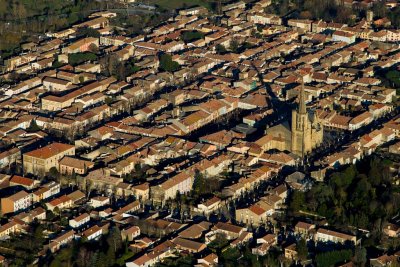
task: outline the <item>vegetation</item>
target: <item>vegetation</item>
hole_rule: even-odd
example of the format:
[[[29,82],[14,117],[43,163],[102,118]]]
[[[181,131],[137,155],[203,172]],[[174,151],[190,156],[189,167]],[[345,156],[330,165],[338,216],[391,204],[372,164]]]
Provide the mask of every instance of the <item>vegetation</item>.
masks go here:
[[[41,129],[37,124],[35,120],[32,120],[30,123],[29,127],[26,129],[28,133],[29,132],[36,132],[41,130]]]
[[[160,62],[160,69],[165,70],[163,71],[173,72],[177,71],[179,68],[179,63],[176,62],[172,60],[172,56],[168,54],[161,54],[159,58]]]
[[[355,4],[351,7],[345,6],[341,4],[341,1],[329,0],[305,0],[301,1],[283,0],[273,0],[272,5],[267,8],[266,13],[274,13],[283,16],[295,11],[295,12],[290,15],[295,18],[314,19],[321,19],[327,21],[333,21],[353,25],[355,22],[354,18],[358,17],[361,18],[365,18],[367,10],[367,7],[360,4]],[[389,18],[393,26],[398,27],[400,26],[400,7],[398,7],[391,9],[386,8],[385,1],[376,1],[372,7],[375,16],[380,18],[385,17]]]
[[[82,28],[78,28],[76,34],[78,38],[90,37],[99,38],[100,36],[100,32],[95,29],[88,27],[80,27]]]
[[[223,44],[220,44],[216,45],[216,52],[219,54],[225,54],[227,51],[225,47],[226,46],[221,45]]]
[[[94,53],[90,52],[84,52],[80,53],[76,53],[70,54],[68,56],[68,62],[73,66],[75,66],[83,63],[89,61],[93,61],[97,60],[97,56]]]
[[[177,9],[182,9],[191,7],[196,6],[203,6],[207,8],[210,8],[210,4],[208,1],[202,0],[151,0],[149,4],[154,4],[160,7],[161,8],[168,10]]]
[[[156,264],[155,266],[158,267],[162,267],[166,266],[173,267],[180,267],[182,266],[187,267],[194,266],[196,262],[195,258],[190,254],[184,256],[180,256],[177,258],[168,258],[162,262]]]
[[[114,76],[119,80],[124,80],[129,76],[140,70],[140,66],[139,68],[135,63],[135,59],[133,58],[128,59],[130,60],[124,61],[120,61],[116,56],[111,54],[104,57],[99,60],[102,70],[103,74],[107,76]]]
[[[42,34],[49,31],[54,32],[67,27],[82,20],[94,10],[104,8],[106,3],[102,1],[95,1],[79,0],[71,1],[55,0],[51,1],[45,0],[0,0],[0,48],[2,59],[11,54],[17,48],[21,42],[32,41],[37,41]]]
[[[311,190],[307,193],[295,191],[291,198],[290,209],[291,213],[295,213],[300,210],[304,210],[312,212],[325,217],[329,223],[338,226],[345,226],[349,225],[370,230],[372,234],[378,234],[383,225],[387,219],[394,215],[399,208],[399,195],[395,194],[395,190],[391,180],[390,170],[391,162],[374,157],[369,160],[362,161],[357,165],[350,165],[342,171],[335,172],[331,175],[326,183],[321,183],[315,184]]]
[[[335,250],[337,251],[333,251],[317,254],[316,257],[316,263],[318,267],[327,267],[334,266],[339,263],[342,263],[351,259],[353,255],[352,251],[350,250]]]
[[[123,241],[121,238],[121,234],[118,227],[113,226],[106,236],[101,238],[98,242],[94,243],[83,239],[75,242],[70,246],[61,250],[56,254],[48,255],[50,266],[54,267],[63,266],[75,266],[79,267],[94,266],[99,267],[120,266],[124,266],[125,261],[119,261],[120,258],[126,259],[134,255],[128,249],[128,243]]]
[[[192,42],[200,39],[204,39],[204,34],[198,31],[186,31],[181,35],[181,39],[186,43]]]

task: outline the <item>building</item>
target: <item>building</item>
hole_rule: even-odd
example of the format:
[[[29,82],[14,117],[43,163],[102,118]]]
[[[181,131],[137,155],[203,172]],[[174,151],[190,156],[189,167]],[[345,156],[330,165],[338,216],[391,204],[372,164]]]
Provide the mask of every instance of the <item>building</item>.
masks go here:
[[[75,42],[69,46],[64,48],[63,48],[62,52],[66,54],[84,52],[89,51],[91,47],[91,45],[98,47],[99,47],[99,38],[87,37],[88,38],[81,39]]]
[[[32,204],[32,194],[29,193],[25,191],[20,191],[8,197],[2,198],[1,201],[1,211],[3,215],[9,213],[18,212],[16,211],[23,210],[29,208]]]
[[[292,135],[291,152],[302,157],[306,154],[310,152],[315,148],[321,144],[323,140],[323,130],[322,125],[319,120],[315,113],[306,110],[306,101],[304,89],[304,85],[303,84],[300,93],[299,102],[299,106],[298,110],[292,110]]]
[[[90,199],[90,206],[96,208],[108,205],[110,204],[110,198],[105,196],[97,196]]]
[[[51,201],[47,203],[46,204],[47,208],[52,211],[53,211],[57,208],[60,210],[68,208],[71,208],[73,204],[73,202],[71,198],[65,195],[62,196]]]
[[[23,154],[23,164],[24,172],[33,174],[38,175],[43,175],[49,172],[52,167],[59,169],[59,160],[68,155],[75,155],[75,147],[71,145],[60,143],[55,142],[43,147]]]
[[[322,228],[319,228],[316,232],[315,237],[315,241],[318,242],[328,242],[339,243],[352,242],[357,245],[357,240],[356,236],[350,235],[335,231]]]
[[[254,204],[247,208],[239,209],[236,210],[235,213],[236,220],[247,225],[259,226],[260,225],[266,223],[267,219],[267,210],[262,208],[262,207],[257,204]]]
[[[316,113],[311,110],[307,110],[305,93],[304,89],[304,85],[302,85],[300,91],[298,99],[298,108],[293,110],[292,113],[291,126],[286,122],[267,129],[267,136],[271,136],[271,139],[276,141],[267,147],[270,149],[287,150],[301,157],[309,153],[323,142],[323,126],[320,120],[317,116]]]
[[[121,233],[122,240],[126,240],[131,241],[135,238],[139,236],[141,232],[140,233],[140,228],[137,226],[133,226],[122,230]]]
[[[24,177],[16,175],[13,175],[10,179],[9,183],[11,187],[12,186],[18,186],[16,185],[22,186],[28,190],[30,190],[34,188],[40,183],[39,181]]]
[[[103,232],[103,228],[99,227],[98,225],[94,225],[94,226],[86,230],[82,233],[82,237],[88,238],[87,239],[88,241],[92,240],[96,240],[97,239],[101,236]]]
[[[72,175],[73,173],[82,175],[86,174],[88,170],[92,168],[94,165],[94,163],[90,161],[78,159],[73,157],[69,157],[67,156],[62,158],[59,162],[59,170],[61,174],[63,174]]]
[[[340,42],[344,42],[350,44],[350,43],[354,43],[356,39],[356,35],[353,33],[346,32],[342,31],[335,31],[332,35],[332,40],[335,41]]]
[[[49,247],[50,251],[54,253],[64,246],[71,242],[75,238],[75,234],[74,230],[71,230],[62,234],[58,237],[53,240],[49,245]]]
[[[84,213],[70,220],[69,221],[69,225],[73,228],[78,228],[84,225],[90,221],[90,217],[88,213]]]

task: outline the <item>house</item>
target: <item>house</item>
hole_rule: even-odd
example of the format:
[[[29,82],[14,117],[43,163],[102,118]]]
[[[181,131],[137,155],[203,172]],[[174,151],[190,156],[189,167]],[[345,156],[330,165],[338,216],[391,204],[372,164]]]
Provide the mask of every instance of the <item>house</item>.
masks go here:
[[[99,38],[89,37],[87,37],[79,40],[66,47],[62,49],[62,53],[66,54],[84,52],[89,51],[92,45],[99,47]]]
[[[383,230],[386,235],[393,238],[398,237],[400,236],[400,226],[396,224],[391,223],[387,223]]]
[[[130,227],[122,230],[121,233],[122,240],[126,240],[131,241],[140,235],[141,232],[139,227],[137,226],[132,226]]]
[[[75,147],[71,145],[60,143],[55,142],[46,146],[23,154],[23,162],[24,172],[33,174],[38,175],[43,175],[49,172],[51,168],[55,167],[58,171],[59,165],[59,160],[67,155],[75,155]]]
[[[105,196],[97,196],[90,199],[90,206],[96,208],[108,205],[110,204],[110,198]]]
[[[39,206],[39,207],[29,211],[20,213],[18,215],[14,216],[14,218],[22,221],[28,224],[34,221],[35,220],[41,221],[46,219],[46,210]]]
[[[204,202],[197,205],[194,209],[195,212],[208,216],[219,209],[221,206],[221,200],[217,197],[215,196],[210,199],[209,199]]]
[[[148,182],[146,182],[141,184],[133,186],[132,187],[133,192],[137,199],[142,200],[140,201],[145,201],[149,199],[150,195],[150,187]]]
[[[187,239],[191,239],[195,240],[196,239],[200,239],[203,235],[204,232],[208,231],[211,225],[212,224],[206,221],[204,221],[197,224],[195,224],[184,230],[178,234],[179,237]]]
[[[315,225],[314,224],[310,224],[305,222],[299,221],[295,226],[294,232],[299,235],[305,238],[309,236],[311,232],[311,230],[315,229]]]
[[[298,255],[297,251],[297,247],[295,243],[294,243],[290,245],[286,247],[285,247],[284,251],[284,255],[286,259],[294,260],[297,259],[297,255]]]
[[[103,232],[103,228],[102,228],[97,225],[95,225],[86,230],[81,234],[82,237],[87,239],[88,241],[95,240],[99,239]]]
[[[59,249],[71,242],[72,242],[75,237],[75,233],[73,229],[62,234],[50,242],[49,246],[48,246],[50,251],[53,253],[57,252]]]
[[[399,256],[400,253],[398,252],[392,255],[385,254],[377,258],[370,259],[370,263],[369,261],[371,267],[383,267],[396,266],[400,263]]]
[[[69,220],[69,225],[73,228],[79,228],[86,224],[90,221],[90,217],[88,213],[84,213],[74,218]]]
[[[319,228],[316,232],[314,238],[316,242],[327,242],[340,243],[351,242],[355,244],[359,243],[356,237],[357,236],[347,234],[323,228]]]
[[[60,191],[60,184],[53,181],[46,184],[45,184],[38,189],[32,193],[33,197],[33,201],[36,202],[47,199],[59,193]]]
[[[353,33],[341,31],[335,31],[332,35],[332,40],[338,42],[344,42],[348,44],[354,43],[356,39],[356,35]]]
[[[247,225],[259,226],[267,221],[267,210],[263,208],[259,205],[258,204],[254,204],[247,208],[240,209],[236,209],[235,214],[236,220]]]
[[[11,221],[5,224],[0,226],[0,240],[4,240],[9,238],[12,234],[16,234],[24,231],[24,224],[23,224],[17,220],[11,220]]]
[[[177,174],[158,186],[152,187],[151,191],[154,198],[162,202],[168,199],[175,199],[177,192],[180,194],[184,194],[190,192],[193,186],[194,176],[182,171],[181,173]]]
[[[32,194],[22,190],[10,196],[1,198],[1,211],[3,215],[9,213],[18,212],[16,211],[23,210],[29,208],[32,204]]]
[[[176,247],[175,244],[170,241],[166,241],[155,247],[152,251],[141,256],[137,258],[131,262],[126,262],[126,267],[148,267],[152,266],[161,261],[165,258],[172,256],[175,251],[176,251]]]
[[[211,253],[204,257],[197,260],[198,266],[208,266],[213,267],[218,266],[218,257],[215,253]]]
[[[274,234],[268,234],[261,238],[258,238],[257,241],[257,247],[256,247],[252,249],[252,253],[256,255],[262,256],[266,255],[269,249],[273,246],[277,244],[277,236]]]
[[[373,118],[373,117],[371,113],[367,111],[353,118],[349,123],[349,130],[354,131],[352,130],[356,130],[364,126],[370,124]]]
[[[36,186],[41,183],[39,181],[24,177],[16,175],[13,175],[10,179],[9,183],[11,187],[12,186],[16,186],[18,185],[22,186],[28,190],[30,190],[36,187]]]
[[[174,239],[170,241],[175,244],[177,249],[191,253],[198,253],[202,251],[207,248],[206,244],[199,242],[182,238],[178,237],[177,237],[175,238]]]
[[[5,151],[1,153],[0,154],[0,168],[4,168],[14,163],[15,163],[21,159],[21,152],[19,148],[12,148],[10,149]]]
[[[64,195],[55,199],[50,201],[51,202],[46,203],[47,208],[52,211],[53,211],[57,208],[59,210],[71,208],[73,206],[73,202],[71,198],[65,195]]]
[[[74,157],[64,156],[59,162],[59,172],[62,174],[72,175],[73,173],[82,175],[86,174],[88,170],[89,170],[94,167],[94,162],[89,161],[75,158]]]
[[[223,234],[229,240],[233,240],[239,237],[239,236],[242,232],[246,231],[246,228],[245,228],[228,223],[220,222],[218,222],[211,230],[210,232],[206,234],[206,241],[210,241],[214,240],[217,234]]]

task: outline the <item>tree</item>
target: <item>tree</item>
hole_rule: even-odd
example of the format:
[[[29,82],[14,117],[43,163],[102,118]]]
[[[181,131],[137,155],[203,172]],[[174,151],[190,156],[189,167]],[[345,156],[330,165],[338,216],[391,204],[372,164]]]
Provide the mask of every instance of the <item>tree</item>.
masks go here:
[[[27,128],[27,132],[36,132],[41,130],[41,128],[37,125],[36,120],[31,120],[29,127]]]
[[[76,35],[81,38],[86,37],[90,37],[99,38],[100,36],[100,32],[95,29],[88,27],[79,27],[76,32]]]
[[[187,43],[197,40],[202,39],[204,38],[204,34],[200,32],[196,31],[186,31],[182,33],[181,37],[184,42]]]
[[[298,258],[302,261],[306,260],[308,256],[308,252],[307,243],[305,239],[301,238],[297,244],[297,248]]]
[[[238,40],[234,38],[234,40],[233,38],[230,42],[230,44],[229,48],[232,52],[237,53],[239,49],[239,44]]]
[[[95,54],[99,52],[99,47],[98,49],[97,45],[92,43],[93,44],[90,44],[88,48],[90,52],[95,53]]]
[[[60,174],[56,167],[52,167],[51,169],[50,167],[49,174],[48,172],[49,177],[56,181],[60,180],[59,179],[59,176]]]
[[[161,54],[159,58],[160,64],[160,68],[165,71],[172,72],[174,72],[178,70],[179,68],[179,63],[176,62],[172,60],[172,56],[168,54]]]
[[[74,53],[68,54],[68,63],[74,66],[78,65],[87,61],[93,61],[97,60],[97,56],[94,53],[90,52],[82,52],[77,53]]]
[[[196,172],[194,176],[193,189],[193,190],[197,196],[199,196],[206,193],[206,180],[203,175],[199,172]]]
[[[364,267],[366,265],[367,259],[367,252],[365,248],[363,247],[357,246],[355,250],[354,260],[353,260],[355,265],[358,267]]]
[[[315,259],[318,267],[327,267],[334,266],[338,263],[339,263],[350,260],[352,257],[352,251],[350,250],[335,250],[337,251],[333,251],[317,254]]]
[[[216,46],[216,50],[217,54],[225,54],[227,51],[225,47],[226,46],[224,46],[221,44],[217,44]]]

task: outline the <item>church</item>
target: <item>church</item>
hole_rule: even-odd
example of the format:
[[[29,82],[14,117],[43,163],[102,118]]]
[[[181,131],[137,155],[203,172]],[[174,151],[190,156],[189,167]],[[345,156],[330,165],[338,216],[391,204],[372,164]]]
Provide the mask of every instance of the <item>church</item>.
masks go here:
[[[279,125],[274,126],[266,130],[266,136],[260,139],[256,142],[265,150],[275,149],[283,151],[287,150],[301,157],[302,157],[320,145],[323,141],[323,127],[315,113],[311,109],[307,110],[304,86],[302,86],[299,94],[298,101],[299,101],[297,109],[292,110],[291,125],[289,122],[285,122]]]

